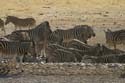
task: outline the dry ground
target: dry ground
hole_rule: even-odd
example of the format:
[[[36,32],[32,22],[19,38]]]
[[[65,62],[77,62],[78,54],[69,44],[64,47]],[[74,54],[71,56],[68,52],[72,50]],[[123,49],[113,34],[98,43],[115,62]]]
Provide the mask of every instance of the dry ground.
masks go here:
[[[13,77],[3,78],[5,79],[1,78],[0,79],[0,83],[124,83],[125,81],[125,79],[120,78],[112,76],[86,76],[82,75],[84,76],[23,76]]]

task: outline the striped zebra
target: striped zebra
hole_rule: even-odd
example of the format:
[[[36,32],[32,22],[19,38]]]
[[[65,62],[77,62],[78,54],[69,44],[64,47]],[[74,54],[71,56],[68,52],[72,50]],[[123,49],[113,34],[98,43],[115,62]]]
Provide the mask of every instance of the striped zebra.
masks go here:
[[[48,46],[46,50],[46,52],[47,56],[54,52],[56,50],[60,49],[71,52],[75,55],[76,61],[77,62],[81,62],[82,58],[83,57],[85,53],[81,50],[73,48],[67,48],[62,46],[58,44],[52,44],[48,45]],[[50,55],[49,57],[51,57]]]
[[[32,27],[36,25],[36,20],[33,18],[24,18],[24,19],[13,16],[7,16],[6,19],[5,25],[6,25],[11,22],[12,23],[15,25],[15,30],[16,30],[18,26],[21,30],[21,27],[28,27],[30,30],[30,27]]]
[[[120,53],[122,54],[109,54],[101,56],[86,56],[84,57],[84,61],[82,62],[86,61],[87,63],[88,60],[92,61],[88,63],[125,63],[125,53]]]
[[[20,42],[31,41],[33,40],[31,34],[33,35],[31,32],[31,30],[17,30],[15,31],[10,34],[3,36],[6,38],[11,41],[16,41]],[[63,40],[62,39],[61,37],[57,35],[50,32],[47,39],[48,45],[50,42],[50,44],[54,43],[61,44]]]
[[[121,44],[125,45],[125,30],[124,29],[115,31],[111,31],[109,28],[106,32],[105,30],[106,43],[110,46],[114,46],[114,49],[116,49],[116,44]]]
[[[75,49],[82,50],[84,52],[84,54],[86,54],[86,55],[91,55],[92,57],[93,55],[98,56],[100,53],[102,49],[101,49],[101,45],[100,44],[97,44],[92,46],[84,43],[84,42],[80,41],[81,40],[74,39],[69,42],[67,44],[64,44],[65,46],[67,46],[68,48],[75,48]],[[63,43],[62,44],[63,44]]]
[[[100,54],[103,56],[104,55],[117,54],[125,53],[124,51],[117,49],[111,49],[105,46],[106,45],[101,45],[101,49]]]
[[[85,43],[87,43],[87,40],[92,37],[96,35],[95,34],[93,30],[90,26],[86,25],[78,25],[74,27],[75,28],[65,30],[59,29],[56,30],[52,33],[55,34],[56,34],[63,38],[63,42],[66,42],[71,40],[72,39],[77,39],[83,41]]]
[[[53,32],[48,36],[47,41],[48,41],[48,45],[51,44],[57,44],[61,45],[63,40],[63,38],[56,34],[53,34]]]
[[[99,56],[95,58],[91,58],[94,62],[99,63],[125,63],[125,59],[124,61],[125,57],[125,53],[121,53],[123,54],[110,54],[102,56]]]
[[[16,57],[19,57],[20,59],[20,63],[22,63],[23,57],[24,55],[28,55],[31,54],[31,55],[35,54],[35,50],[34,52],[32,48],[33,48],[33,43],[31,42],[16,42],[4,41],[0,41],[0,55],[1,59],[9,60],[13,62],[14,63],[18,62],[16,61]]]
[[[6,32],[4,26],[4,22],[1,18],[0,20],[0,27],[3,32],[4,30],[4,34],[6,34]]]
[[[3,36],[6,38],[11,41],[23,42],[28,41],[32,41],[28,33],[30,30],[17,30],[15,31],[14,31],[10,34]]]
[[[76,62],[75,57],[75,55],[71,52],[61,49],[58,49],[53,52],[49,54],[47,54],[47,60],[45,61],[50,62],[55,62],[53,63],[62,62]]]
[[[46,48],[48,43],[56,43],[60,44],[62,42],[62,38],[59,36],[55,34],[52,34],[52,32],[50,28],[49,22],[48,21],[44,21],[46,22],[43,22],[35,28],[30,30],[19,30],[12,32],[12,36],[13,35],[11,39],[10,40],[15,38],[16,40],[25,41],[33,41],[35,45],[35,49],[38,56],[39,55],[41,54],[41,50],[43,49],[43,53],[44,53],[43,55],[45,55],[45,49]]]

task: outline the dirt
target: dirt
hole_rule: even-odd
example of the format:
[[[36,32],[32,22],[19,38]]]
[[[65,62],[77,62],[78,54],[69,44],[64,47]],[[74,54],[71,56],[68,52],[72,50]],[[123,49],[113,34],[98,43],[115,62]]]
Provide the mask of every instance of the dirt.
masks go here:
[[[89,75],[91,76],[87,76],[81,75],[83,76],[79,75],[81,76],[21,76],[9,77],[2,79],[4,78],[0,78],[0,83],[124,83],[125,79],[124,78],[120,78],[112,76],[95,76],[95,75],[93,76]]]

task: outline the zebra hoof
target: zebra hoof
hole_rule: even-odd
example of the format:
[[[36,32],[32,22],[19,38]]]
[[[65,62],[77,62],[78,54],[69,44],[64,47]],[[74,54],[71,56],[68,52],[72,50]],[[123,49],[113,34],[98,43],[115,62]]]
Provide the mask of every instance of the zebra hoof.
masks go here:
[[[24,70],[21,70],[21,72],[24,72]]]

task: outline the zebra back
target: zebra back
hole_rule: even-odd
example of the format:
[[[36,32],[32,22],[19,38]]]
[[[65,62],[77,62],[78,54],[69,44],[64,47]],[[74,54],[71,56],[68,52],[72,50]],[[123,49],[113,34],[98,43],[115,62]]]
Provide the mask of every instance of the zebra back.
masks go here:
[[[4,22],[1,18],[0,20],[0,28],[3,28],[4,26]]]
[[[7,16],[5,24],[7,25],[10,21],[11,22],[16,26],[21,27],[30,27],[35,25],[36,24],[36,20],[33,18],[26,18],[22,19],[14,16]]]
[[[81,26],[83,27],[79,26],[81,27],[78,26],[77,27],[70,29],[65,30],[59,29],[58,29],[55,31],[53,33],[58,35],[63,38],[63,42],[65,42],[69,41],[73,39],[77,39],[83,41],[85,43],[87,43],[87,40],[93,36],[95,36],[95,34],[92,28],[88,26]]]
[[[84,43],[85,42],[83,42],[79,40],[74,39],[76,40],[74,40],[70,42],[69,43],[68,47],[71,48],[73,48],[81,50],[85,53],[83,54],[91,55],[95,55],[95,56],[99,55],[102,49],[101,50],[101,45],[97,43],[97,44],[92,46]]]

